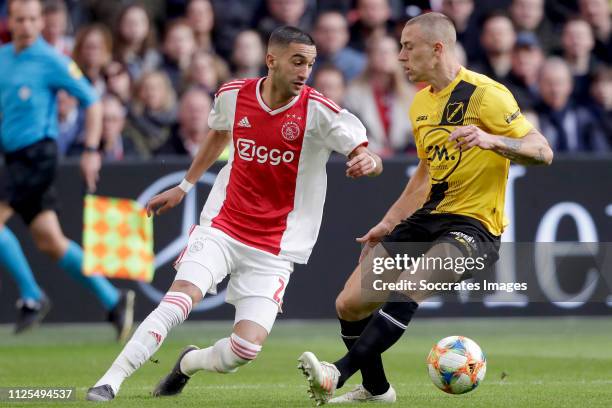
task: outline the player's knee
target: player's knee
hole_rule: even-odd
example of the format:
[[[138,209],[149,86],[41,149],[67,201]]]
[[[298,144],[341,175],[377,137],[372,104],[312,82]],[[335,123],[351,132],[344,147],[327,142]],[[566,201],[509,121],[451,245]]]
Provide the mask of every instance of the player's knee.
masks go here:
[[[347,291],[342,291],[336,299],[335,303],[337,315],[340,319],[350,321],[359,320],[359,310],[356,303],[346,292]]]
[[[344,289],[338,296],[336,300],[336,310],[338,318],[348,321],[358,321],[367,318],[375,310],[380,306],[381,303],[365,302],[361,299],[359,291],[350,290]]]
[[[68,246],[68,241],[63,237],[57,237],[52,234],[38,233],[33,235],[36,247],[42,252],[54,259],[61,259],[65,253]]]
[[[170,287],[169,291],[177,292],[181,292],[191,297],[192,301],[192,305],[196,305],[203,299],[203,295],[201,290],[197,286],[192,283],[188,281],[182,280],[175,280]]]

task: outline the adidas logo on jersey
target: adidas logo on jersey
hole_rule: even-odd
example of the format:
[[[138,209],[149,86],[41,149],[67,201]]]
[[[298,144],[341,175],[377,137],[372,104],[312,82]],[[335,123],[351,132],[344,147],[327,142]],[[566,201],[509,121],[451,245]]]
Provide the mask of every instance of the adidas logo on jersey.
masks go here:
[[[245,116],[238,122],[238,126],[241,127],[251,128],[251,125],[247,117]]]

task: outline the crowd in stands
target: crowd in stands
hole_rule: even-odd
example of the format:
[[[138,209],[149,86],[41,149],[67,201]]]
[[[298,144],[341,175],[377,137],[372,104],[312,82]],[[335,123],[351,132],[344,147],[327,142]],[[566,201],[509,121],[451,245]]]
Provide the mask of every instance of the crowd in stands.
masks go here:
[[[103,155],[107,162],[174,155],[192,157],[208,131],[207,120],[216,89],[229,79],[265,76],[265,43],[271,31],[282,25],[294,25],[311,33],[317,44],[318,55],[309,84],[358,116],[366,126],[371,148],[383,157],[415,153],[408,108],[420,85],[409,83],[397,59],[401,29],[409,18],[432,9],[446,14],[456,25],[459,43],[457,54],[464,65],[506,85],[514,94],[523,112],[543,132],[556,152],[611,152],[612,144],[612,1],[608,0],[266,0],[143,0],[138,2],[114,0],[45,0],[43,38],[60,52],[73,58],[100,95],[103,105]],[[59,92],[59,147],[63,157],[82,153],[84,115],[72,96]],[[7,28],[7,0],[0,0],[0,42],[11,41]]]

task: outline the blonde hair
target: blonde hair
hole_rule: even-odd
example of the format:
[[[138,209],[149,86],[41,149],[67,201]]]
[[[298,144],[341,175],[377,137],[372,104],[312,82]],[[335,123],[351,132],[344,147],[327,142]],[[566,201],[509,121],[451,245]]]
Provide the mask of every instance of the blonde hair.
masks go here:
[[[415,17],[407,21],[405,26],[418,25],[422,33],[425,40],[431,43],[440,42],[449,47],[454,47],[457,39],[456,29],[451,19],[442,13],[436,12],[428,12]]]

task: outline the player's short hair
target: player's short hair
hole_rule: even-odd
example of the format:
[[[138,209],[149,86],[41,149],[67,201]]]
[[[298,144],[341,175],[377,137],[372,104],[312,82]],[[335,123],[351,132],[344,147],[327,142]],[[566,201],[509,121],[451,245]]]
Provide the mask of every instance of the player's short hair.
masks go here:
[[[315,46],[315,43],[312,37],[307,33],[303,31],[298,28],[290,26],[283,26],[276,29],[272,32],[268,41],[268,48],[275,46],[286,47],[293,43],[303,44],[311,46]]]
[[[415,25],[419,26],[426,40],[430,42],[440,42],[452,48],[455,45],[457,36],[455,27],[451,19],[442,13],[436,12],[428,12],[415,17],[406,22],[406,26]]]

